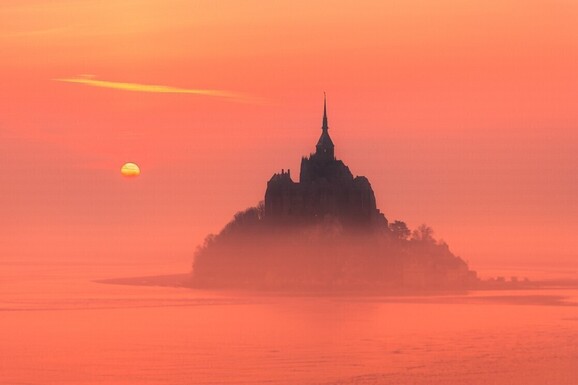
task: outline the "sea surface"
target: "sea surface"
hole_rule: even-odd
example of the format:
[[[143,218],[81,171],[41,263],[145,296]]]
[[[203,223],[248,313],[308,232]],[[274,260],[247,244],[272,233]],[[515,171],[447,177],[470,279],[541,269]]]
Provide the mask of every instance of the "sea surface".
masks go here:
[[[280,295],[225,291],[201,291],[181,287],[104,284],[95,281],[104,279],[186,272],[189,266],[160,264],[71,263],[66,261],[26,262],[0,262],[0,384],[321,384],[325,385],[368,384],[499,384],[574,385],[578,383],[578,290],[570,287],[552,287],[530,290],[494,290],[455,295],[403,296],[350,296]],[[558,272],[558,278],[578,278],[575,272]]]

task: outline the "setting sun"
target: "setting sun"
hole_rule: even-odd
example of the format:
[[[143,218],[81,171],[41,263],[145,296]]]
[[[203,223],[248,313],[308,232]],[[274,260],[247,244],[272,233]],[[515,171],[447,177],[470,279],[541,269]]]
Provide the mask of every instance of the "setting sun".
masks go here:
[[[124,164],[121,168],[121,174],[124,176],[130,177],[134,177],[140,175],[140,169],[138,165],[134,163],[130,162]]]

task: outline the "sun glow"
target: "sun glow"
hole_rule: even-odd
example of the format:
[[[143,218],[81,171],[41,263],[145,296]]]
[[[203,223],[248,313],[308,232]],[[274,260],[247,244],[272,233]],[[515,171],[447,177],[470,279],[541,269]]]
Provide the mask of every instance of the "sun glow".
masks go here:
[[[121,174],[124,176],[130,177],[134,177],[140,175],[140,169],[138,165],[134,163],[130,162],[124,164],[121,168]]]

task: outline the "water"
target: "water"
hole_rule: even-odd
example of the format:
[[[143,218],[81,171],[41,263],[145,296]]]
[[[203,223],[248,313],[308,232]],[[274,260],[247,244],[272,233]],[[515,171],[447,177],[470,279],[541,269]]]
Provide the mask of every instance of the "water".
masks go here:
[[[463,295],[414,297],[279,296],[229,292],[210,292],[171,287],[113,285],[93,282],[98,279],[137,275],[178,273],[188,267],[173,265],[72,264],[62,261],[49,264],[13,262],[0,264],[0,384],[357,384],[575,384],[578,377],[578,289],[476,292]]]

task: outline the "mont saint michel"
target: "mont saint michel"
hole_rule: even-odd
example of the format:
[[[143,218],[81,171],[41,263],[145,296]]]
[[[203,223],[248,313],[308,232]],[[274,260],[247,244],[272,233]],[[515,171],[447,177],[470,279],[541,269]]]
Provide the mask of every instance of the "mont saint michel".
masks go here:
[[[321,133],[315,147],[315,152],[302,158],[298,181],[293,180],[290,170],[283,169],[273,175],[267,183],[264,200],[256,206],[237,213],[218,235],[208,235],[203,245],[197,249],[193,266],[193,285],[199,287],[229,287],[259,289],[372,289],[451,289],[468,287],[477,281],[476,275],[461,258],[453,254],[446,243],[435,240],[431,228],[423,224],[413,231],[401,220],[389,221],[377,206],[375,194],[367,177],[354,175],[346,164],[335,157],[335,146],[330,136],[326,100],[324,99]]]
[[[387,221],[385,217],[376,207],[375,195],[367,178],[362,176],[353,177],[351,172],[344,162],[335,158],[334,151],[334,144],[330,136],[327,115],[326,102],[324,101],[322,132],[316,145],[316,152],[307,157],[303,157],[301,161],[301,168],[298,183],[293,181],[289,170],[274,174],[268,183],[265,195],[265,210],[264,217],[274,223],[313,223],[330,218],[337,220],[342,224],[351,227],[360,226],[366,229],[372,226],[387,226]]]

